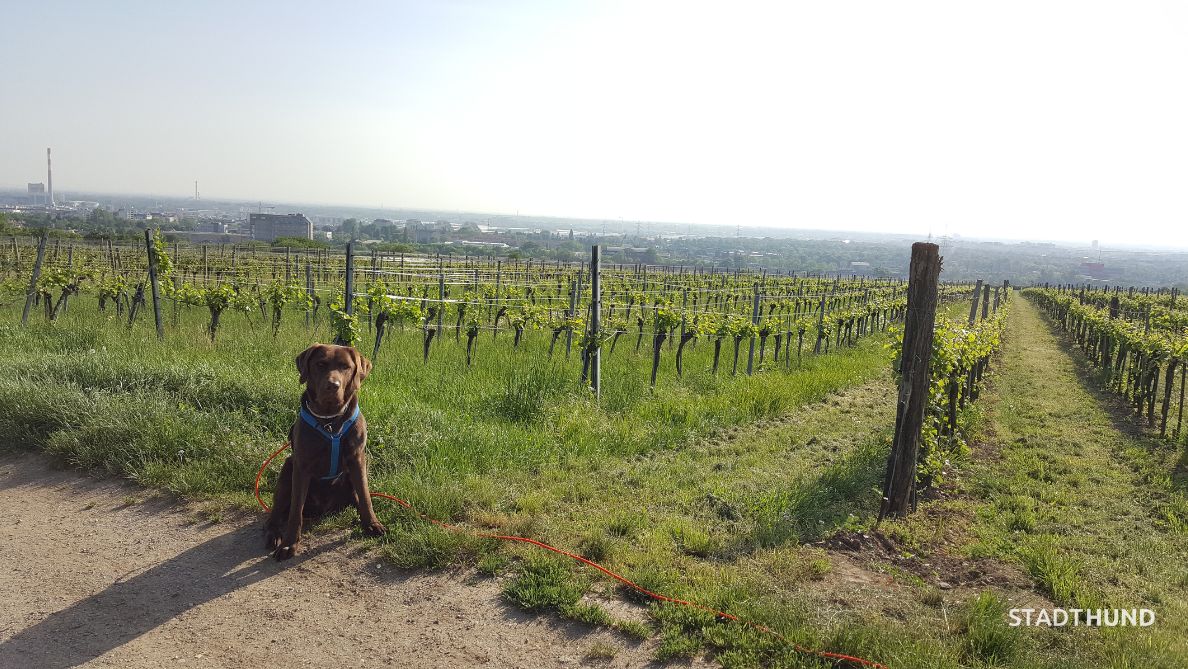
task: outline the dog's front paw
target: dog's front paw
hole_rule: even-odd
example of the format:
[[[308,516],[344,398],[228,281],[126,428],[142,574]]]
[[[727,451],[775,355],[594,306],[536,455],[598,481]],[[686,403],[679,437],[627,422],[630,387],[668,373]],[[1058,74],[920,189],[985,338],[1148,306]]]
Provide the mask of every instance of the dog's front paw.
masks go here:
[[[265,539],[265,549],[270,553],[274,552],[281,544],[282,540],[282,536],[280,531],[274,527],[266,526],[264,531]]]
[[[296,542],[292,544],[279,546],[274,550],[273,555],[277,561],[283,561],[292,558],[297,553],[298,545]]]
[[[365,535],[373,537],[381,536],[387,533],[386,527],[377,520],[370,523],[364,523],[362,528]]]

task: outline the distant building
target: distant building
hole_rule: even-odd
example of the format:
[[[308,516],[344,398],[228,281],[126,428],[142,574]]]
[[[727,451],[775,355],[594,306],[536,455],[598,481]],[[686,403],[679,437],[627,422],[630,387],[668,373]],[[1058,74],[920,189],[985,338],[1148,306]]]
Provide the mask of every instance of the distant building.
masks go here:
[[[1088,279],[1107,281],[1116,278],[1120,275],[1119,269],[1112,268],[1108,268],[1104,262],[1092,262],[1086,261],[1081,264],[1081,271],[1084,277]]]
[[[270,242],[280,237],[291,237],[313,240],[313,223],[303,214],[298,213],[284,214],[274,214],[253,213],[249,215],[249,227],[251,239]]]
[[[175,223],[179,220],[176,214],[160,212],[137,212],[129,211],[126,216],[128,220],[139,221],[156,221],[170,223]]]
[[[428,223],[413,219],[405,221],[405,231],[406,241],[420,244],[441,243],[448,240],[453,228],[450,223],[443,221]]]
[[[27,191],[30,203],[35,206],[44,206],[49,202],[44,183],[27,183]]]

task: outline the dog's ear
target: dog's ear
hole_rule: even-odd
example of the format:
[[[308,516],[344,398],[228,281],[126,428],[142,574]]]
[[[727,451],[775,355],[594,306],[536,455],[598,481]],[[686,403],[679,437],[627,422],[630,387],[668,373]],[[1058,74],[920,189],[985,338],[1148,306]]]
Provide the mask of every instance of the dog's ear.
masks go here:
[[[321,344],[314,344],[297,356],[295,361],[297,370],[299,374],[299,382],[303,384],[307,383],[309,376],[309,366],[314,354],[320,350],[322,346]]]
[[[357,391],[363,380],[367,378],[372,368],[372,364],[370,360],[366,358],[355,348],[351,346],[350,350],[352,355],[354,365],[353,386]]]

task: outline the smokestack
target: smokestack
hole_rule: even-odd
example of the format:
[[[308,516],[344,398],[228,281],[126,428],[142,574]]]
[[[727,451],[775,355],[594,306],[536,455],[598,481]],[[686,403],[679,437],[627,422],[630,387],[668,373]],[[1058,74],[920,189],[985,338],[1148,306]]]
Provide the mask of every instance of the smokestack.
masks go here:
[[[48,192],[48,207],[52,208],[55,206],[53,190],[52,173],[51,149],[47,147],[47,170]]]

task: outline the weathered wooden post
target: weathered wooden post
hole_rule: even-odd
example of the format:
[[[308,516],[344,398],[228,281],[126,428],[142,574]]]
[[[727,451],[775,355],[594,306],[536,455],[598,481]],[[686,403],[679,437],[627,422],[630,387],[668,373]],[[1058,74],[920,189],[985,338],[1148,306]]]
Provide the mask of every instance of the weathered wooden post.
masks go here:
[[[354,311],[354,301],[353,297],[354,291],[354,276],[353,269],[354,255],[353,242],[348,242],[346,247],[345,270],[345,289],[344,300],[345,298],[344,310],[347,315],[352,315]]]
[[[345,261],[344,312],[349,317],[353,315],[354,311],[354,285],[353,268],[354,256],[353,241],[347,243],[345,253]],[[351,342],[344,340],[340,335],[336,334],[334,343],[338,345],[350,345]]]
[[[590,315],[590,324],[593,346],[589,353],[590,359],[591,384],[596,401],[600,398],[601,376],[600,378],[601,320],[600,313],[601,309],[600,246],[594,244],[591,248],[591,285],[592,293]]]
[[[973,293],[968,323],[971,328],[975,324],[977,316],[977,310],[980,294],[983,284],[983,279],[978,279]],[[909,291],[910,289],[910,281],[909,283]]]
[[[305,279],[307,295],[310,303],[312,305],[315,297],[314,286],[312,274],[312,267],[311,262],[307,260],[305,266]],[[305,324],[308,330],[310,322],[312,308],[306,310],[305,317]]]
[[[35,297],[37,293],[37,283],[39,279],[44,258],[48,236],[44,231],[38,241],[37,250],[31,278],[27,292],[27,298],[23,309],[21,322],[22,326],[27,325],[28,317]]]
[[[981,319],[984,320],[988,318],[989,314],[989,297],[990,299],[989,285],[987,284],[982,292],[983,293],[982,308],[982,315]]]
[[[570,301],[567,316],[572,319],[576,314],[577,304],[581,289],[581,271],[579,271],[578,276],[571,284],[571,290]],[[573,331],[571,326],[566,329],[566,357],[569,357],[571,350]]]
[[[909,274],[908,297],[902,355],[899,365],[900,381],[894,438],[887,464],[879,520],[888,515],[903,516],[911,511],[915,502],[915,484],[922,426],[928,401],[929,369],[932,351],[937,300],[937,286],[941,265],[938,245],[930,243],[920,242],[913,244]]]
[[[496,315],[492,330],[493,339],[497,338],[498,331],[497,322],[499,317],[499,313],[501,302],[502,259],[496,262],[496,278],[494,302],[494,308]],[[490,319],[491,309],[489,306],[487,315]]]
[[[148,256],[148,270],[154,314],[154,318],[158,339],[163,341],[164,335],[163,322],[161,313],[159,288],[157,272],[158,268],[152,229],[145,229],[146,249]]]
[[[760,283],[754,283],[754,290],[752,312],[752,323],[757,329],[760,321],[759,315],[760,307]],[[756,335],[750,336],[747,370],[747,374],[752,375],[753,369]]]
[[[439,342],[442,336],[442,331],[443,317],[445,306],[445,290],[444,267],[439,253],[438,255],[439,275],[439,302],[437,312],[437,322],[436,331],[439,337]]]

